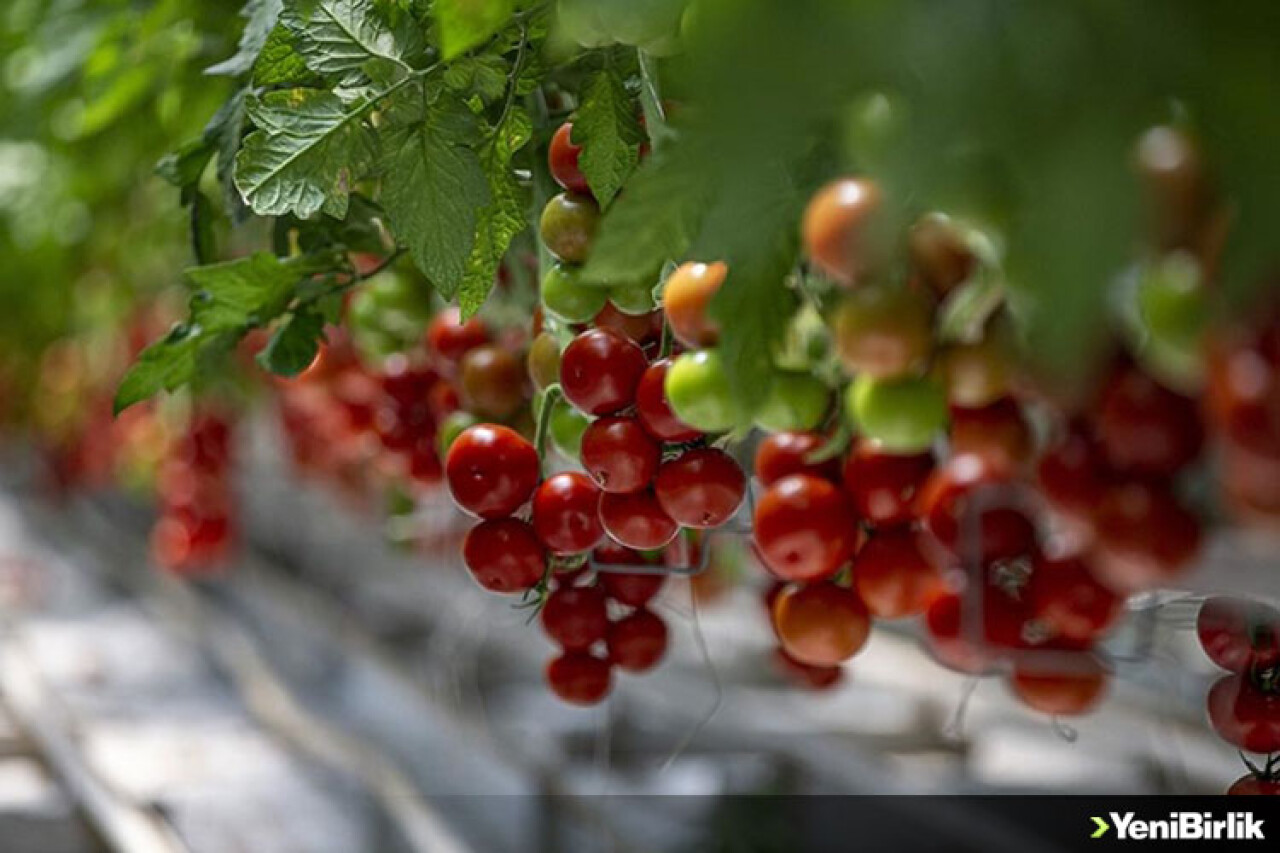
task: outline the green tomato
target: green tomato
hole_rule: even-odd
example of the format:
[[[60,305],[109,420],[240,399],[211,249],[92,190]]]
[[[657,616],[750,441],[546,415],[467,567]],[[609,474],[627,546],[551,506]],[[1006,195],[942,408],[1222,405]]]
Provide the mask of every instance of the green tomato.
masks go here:
[[[391,270],[386,270],[361,286],[358,296],[366,296],[382,309],[400,312],[423,321],[429,319],[434,312],[429,288],[421,287],[419,281]]]
[[[1144,324],[1151,337],[1163,345],[1181,349],[1197,343],[1203,330],[1207,312],[1199,267],[1194,260],[1182,255],[1173,255],[1144,270],[1137,292],[1139,310]]]
[[[678,419],[691,427],[707,433],[727,432],[740,425],[744,419],[731,391],[728,379],[720,353],[713,348],[686,353],[676,358],[667,373],[664,386],[671,409]]]
[[[468,412],[459,410],[448,415],[439,427],[437,437],[437,447],[439,455],[442,460],[447,457],[449,449],[456,438],[465,430],[479,423],[479,419]]]
[[[593,419],[576,409],[561,397],[556,403],[550,415],[549,430],[551,440],[556,449],[567,458],[577,460],[580,455],[583,434]]]
[[[584,323],[589,321],[604,307],[609,295],[606,289],[583,284],[576,269],[562,264],[554,264],[544,276],[541,285],[541,296],[543,307],[547,312],[568,323]]]
[[[631,285],[620,285],[609,289],[608,298],[620,312],[630,315],[641,315],[650,313],[656,306],[652,285],[643,282]]]
[[[848,418],[861,434],[877,442],[889,453],[914,454],[928,449],[937,435],[946,427],[948,420],[947,398],[944,389],[936,382],[927,378],[905,378],[878,380],[864,375],[857,378],[848,388],[844,401]]]
[[[802,372],[786,372],[776,376],[765,402],[755,416],[755,424],[765,430],[776,432],[813,430],[820,426],[830,407],[831,392],[825,383],[810,374]]]
[[[539,221],[539,235],[544,245],[557,259],[570,264],[581,264],[586,261],[593,243],[601,215],[598,203],[591,197],[565,192],[552,197],[544,208]]]

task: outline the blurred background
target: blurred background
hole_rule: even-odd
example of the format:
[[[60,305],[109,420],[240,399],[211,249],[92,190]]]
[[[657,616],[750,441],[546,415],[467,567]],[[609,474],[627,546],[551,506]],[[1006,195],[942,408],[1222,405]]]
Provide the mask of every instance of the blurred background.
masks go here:
[[[136,353],[181,318],[187,296],[178,272],[192,265],[192,207],[155,170],[162,157],[199,136],[236,84],[205,70],[235,53],[245,20],[212,0],[9,0],[0,11],[0,845],[7,851],[435,851],[695,849],[789,849],[793,827],[767,808],[736,808],[730,794],[1220,793],[1244,771],[1238,753],[1205,722],[1205,696],[1220,673],[1196,642],[1195,615],[1206,594],[1277,599],[1276,501],[1266,524],[1216,526],[1195,566],[1172,589],[1138,595],[1102,647],[1113,671],[1105,704],[1083,718],[1053,719],[1021,705],[1000,679],[975,680],[935,663],[910,619],[885,623],[853,665],[830,672],[782,657],[767,619],[770,583],[743,533],[715,533],[703,573],[666,579],[654,606],[672,632],[667,659],[645,678],[622,677],[605,705],[579,709],[556,701],[541,679],[553,646],[509,600],[484,593],[459,558],[467,523],[442,489],[436,452],[386,458],[373,420],[393,397],[382,360],[444,308],[412,266],[364,260],[373,276],[347,333],[334,329],[309,382],[269,379],[246,363],[199,398],[179,393],[112,415],[115,388]],[[1024,273],[1090,243],[1089,212],[1063,197],[1063,208],[1035,210],[1069,237],[1013,271],[1058,366],[1104,362],[1108,348],[1096,336],[1109,284],[1072,265],[1038,283]],[[1054,179],[1034,188],[1068,195],[1075,175],[1107,185],[1110,171],[1090,171],[1111,149],[1089,142],[1127,133],[1129,125],[1100,107],[1092,126],[1025,115],[1027,139],[1009,118],[1010,149],[1046,151],[1041,136],[1067,136],[1080,159],[1051,157]],[[1021,69],[983,69],[919,102],[958,97],[985,74],[1011,74],[1026,89],[1065,99],[1040,48],[1072,52],[1073,29],[1051,44],[1048,8],[1026,3],[1026,19],[1004,21],[1004,39],[1023,47]],[[1033,849],[1027,831],[959,807],[932,811],[918,831],[938,842],[971,832],[977,850]],[[909,22],[917,61],[963,27],[993,33],[991,4],[938,3],[933,18]],[[1227,53],[1266,5],[1249,3],[1216,34],[1197,43],[1198,12],[1185,12],[1162,51],[1194,44],[1210,57]],[[1245,117],[1268,93],[1240,88],[1269,71],[1248,48],[1215,86],[1241,94],[1229,107]],[[526,323],[535,300],[512,272],[504,295],[481,313],[493,329]],[[963,144],[936,158],[925,149],[955,116],[927,122],[900,157],[966,163]],[[271,241],[270,223],[252,218],[227,232],[224,253],[234,257]],[[1098,61],[1112,69],[1135,43],[1136,12],[1118,17]],[[210,493],[220,510],[194,527],[177,525],[181,496]],[[1276,169],[1242,154],[1224,172],[1274,185]],[[787,42],[752,68],[771,76],[805,51]],[[1003,100],[976,93],[974,115],[1012,116]],[[1268,290],[1254,275],[1230,297],[1238,305]],[[1007,203],[1000,179],[987,181],[994,211]],[[904,79],[946,76],[916,61]],[[894,99],[855,104],[863,117]],[[886,156],[885,175],[904,174],[896,156]],[[943,198],[969,190],[938,179]],[[833,57],[797,77],[830,73]]]

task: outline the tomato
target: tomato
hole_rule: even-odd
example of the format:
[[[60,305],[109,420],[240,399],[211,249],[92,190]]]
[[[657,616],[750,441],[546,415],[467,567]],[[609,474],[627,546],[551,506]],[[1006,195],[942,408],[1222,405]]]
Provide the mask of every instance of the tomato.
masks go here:
[[[1117,590],[1126,592],[1157,587],[1172,579],[1194,559],[1200,550],[1202,536],[1199,518],[1180,504],[1168,485],[1137,481],[1118,484],[1108,489],[1096,511],[1095,522],[1098,549],[1095,570],[1100,580]]]
[[[821,425],[831,407],[832,391],[826,384],[810,374],[802,372],[783,372],[775,375],[764,403],[755,415],[755,423],[762,429],[774,432],[792,430],[804,431],[814,429]]]
[[[526,361],[528,374],[537,389],[543,389],[559,380],[560,366],[560,346],[554,335],[542,331],[532,341]]]
[[[882,528],[906,524],[914,519],[916,497],[934,467],[933,454],[928,452],[911,455],[884,453],[875,442],[858,438],[843,464],[842,477],[845,490],[851,498],[857,514],[870,524]]]
[[[585,650],[605,638],[609,626],[605,595],[599,587],[566,585],[558,588],[548,595],[540,614],[541,624],[546,634],[567,651]]]
[[[508,427],[490,424],[482,424],[465,429],[453,443],[446,458],[445,471],[450,494],[461,509],[483,518],[498,518],[510,515],[529,499],[538,483],[540,472],[539,460],[534,446]]]
[[[664,322],[662,311],[656,310],[645,315],[635,316],[624,313],[611,303],[607,303],[591,322],[594,326],[615,331],[643,346],[657,343],[661,336]]]
[[[588,285],[581,282],[576,268],[561,264],[553,264],[542,278],[540,294],[542,306],[547,313],[567,323],[587,323],[605,306],[610,292],[605,288]]]
[[[672,333],[679,342],[692,349],[714,346],[719,338],[719,325],[709,316],[708,309],[711,301],[722,285],[727,274],[727,266],[721,262],[707,263],[689,262],[678,267],[665,281],[662,293],[663,305]]]
[[[685,353],[676,358],[667,371],[664,387],[669,406],[679,420],[703,432],[712,433],[728,431],[738,426],[743,418],[730,387],[728,377],[719,352],[713,349]]]
[[[840,666],[817,666],[805,663],[793,657],[784,648],[780,647],[774,650],[773,658],[783,676],[799,686],[817,691],[833,688],[841,683],[844,677],[844,669]]]
[[[651,364],[642,375],[635,393],[636,415],[640,423],[649,434],[660,441],[678,443],[691,441],[701,436],[701,432],[680,421],[673,413],[666,396],[665,379],[672,363],[671,359],[661,359]]]
[[[544,674],[549,687],[560,699],[571,704],[586,705],[597,704],[608,695],[612,687],[612,668],[608,661],[584,652],[567,652],[549,661]]]
[[[1240,674],[1231,674],[1214,683],[1206,699],[1210,723],[1217,734],[1229,743],[1243,750],[1265,754],[1280,751],[1280,694],[1264,692],[1249,681],[1247,677]]]
[[[606,493],[602,496],[599,507],[600,520],[605,531],[612,539],[625,546],[640,550],[652,550],[663,547],[674,539],[679,531],[679,526],[663,509],[652,490],[644,490],[627,493]]]
[[[614,572],[601,572],[599,576],[604,590],[611,599],[627,606],[637,608],[645,606],[655,597],[665,584],[666,576],[662,574],[645,574]],[[637,554],[629,558],[625,562],[639,564],[645,561]],[[602,560],[598,549],[596,559],[601,562],[615,562],[612,560]]]
[[[1199,264],[1184,253],[1176,253],[1151,264],[1144,265],[1137,290],[1138,309],[1149,337],[1148,345],[1198,352],[1201,338],[1209,312],[1206,302],[1206,293]]]
[[[931,650],[939,662],[951,669],[974,674],[982,673],[1015,650],[1025,649],[1024,628],[1031,616],[1025,605],[998,588],[985,586],[981,590],[981,602],[976,599],[978,593],[968,589],[965,598],[950,592],[933,599],[927,608],[925,624]]]
[[[461,318],[461,310],[456,307],[448,307],[437,313],[428,326],[426,340],[428,350],[443,368],[456,368],[466,352],[489,341],[489,333],[483,322],[477,316],[463,322]]]
[[[858,540],[857,519],[844,492],[828,481],[802,474],[784,477],[769,487],[757,503],[754,520],[754,540],[759,554],[766,567],[776,576],[784,580],[809,582],[831,577],[851,558]]]
[[[1092,640],[1108,630],[1124,612],[1125,600],[1096,579],[1087,563],[1080,556],[1052,559],[1041,554],[1036,556],[1031,576],[1024,593],[1035,617],[1050,627],[1056,634],[1071,640]]]
[[[611,416],[598,419],[589,425],[583,435],[581,443],[581,464],[604,492],[616,493],[635,492],[649,485],[656,474],[661,458],[661,446],[649,436],[636,418]]]
[[[524,405],[525,397],[525,369],[518,357],[500,346],[487,344],[475,348],[466,353],[461,361],[460,382],[462,393],[469,409],[482,418],[503,419],[509,417]]]
[[[533,496],[531,521],[538,537],[550,551],[561,554],[575,554],[590,550],[600,542],[604,534],[598,515],[601,490],[585,475],[577,472],[563,472],[549,477],[538,487]]]
[[[580,195],[591,195],[590,187],[579,166],[581,147],[571,142],[572,122],[565,122],[555,131],[549,144],[548,161],[549,170],[554,180],[564,189]]]
[[[848,293],[837,308],[833,320],[833,338],[837,352],[845,368],[852,374],[885,379],[919,371],[925,366],[933,347],[933,306],[930,300],[918,292],[902,287],[866,286]]]
[[[646,609],[641,608],[609,626],[606,640],[609,658],[612,663],[625,671],[636,673],[647,671],[656,666],[665,654],[668,643],[668,631],[665,621],[659,616]]]
[[[1108,468],[1098,445],[1083,425],[1076,423],[1071,426],[1065,436],[1045,453],[1039,463],[1037,471],[1038,485],[1045,496],[1059,509],[1073,515],[1090,516],[1100,503],[1108,487]]]
[[[1224,500],[1233,514],[1246,524],[1260,523],[1273,526],[1280,517],[1280,455],[1258,453],[1234,443],[1227,443],[1221,449],[1218,474]]]
[[[1238,332],[1211,342],[1208,352],[1209,377],[1205,389],[1206,411],[1212,422],[1234,443],[1254,453],[1280,457],[1280,366],[1250,341],[1242,340]]]
[[[875,534],[859,550],[853,562],[854,585],[871,614],[877,618],[897,619],[922,613],[941,590],[941,578],[925,555],[919,533],[904,527]]]
[[[518,592],[530,589],[540,581],[546,568],[546,557],[542,546],[530,525],[523,521],[509,518],[482,521],[468,532],[463,542],[463,555],[466,566],[482,587],[493,592],[504,593]]]
[[[581,264],[586,261],[593,243],[601,214],[597,203],[590,196],[562,193],[551,198],[544,208],[540,219],[539,232],[543,244],[558,259],[569,264]]]
[[[851,658],[865,645],[870,633],[870,618],[864,604],[855,591],[827,582],[792,586],[780,592],[773,605],[773,626],[783,649],[791,656],[802,663],[818,666],[835,666]]]
[[[1268,779],[1251,774],[1247,774],[1234,782],[1226,793],[1230,795],[1266,795],[1275,796],[1280,795],[1280,779]]]
[[[924,528],[953,554],[963,558],[969,557],[967,536],[977,532],[980,559],[983,565],[1028,554],[1035,546],[1036,530],[1031,520],[1020,507],[998,504],[1001,490],[1016,488],[1007,472],[983,457],[972,454],[954,456],[931,474],[920,493],[919,508]],[[982,504],[993,499],[997,504],[986,509]]]
[[[1020,470],[1032,457],[1034,448],[1031,428],[1020,404],[1012,398],[1006,397],[981,408],[951,408],[950,444],[953,453],[971,453],[987,456],[999,465]]]
[[[783,431],[766,436],[758,445],[754,462],[755,475],[762,485],[767,486],[791,474],[806,474],[833,481],[839,477],[839,459],[831,458],[819,463],[808,463],[807,457],[824,446],[828,440],[820,434],[809,432]]]
[[[1088,652],[1069,650],[1052,650],[1036,654],[1063,656],[1058,663],[1025,663],[1016,665],[1009,682],[1014,694],[1026,705],[1036,711],[1056,716],[1070,716],[1084,714],[1094,709],[1107,692],[1108,676],[1096,658]]]
[[[1218,666],[1236,673],[1250,673],[1256,669],[1266,669],[1280,665],[1280,611],[1261,603],[1239,598],[1220,596],[1206,600],[1198,613],[1196,626],[1198,639],[1207,656]]]
[[[665,512],[681,526],[699,529],[717,527],[728,521],[737,511],[745,496],[746,477],[738,463],[721,450],[710,448],[701,448],[688,451],[679,457],[665,462],[660,466],[654,484],[657,500]]]
[[[862,435],[877,442],[885,452],[908,454],[921,453],[929,448],[938,434],[947,426],[948,412],[945,396],[940,387],[929,379],[901,379],[878,381],[868,376],[858,376],[846,391],[845,404],[848,417]]]
[[[1167,389],[1136,369],[1123,367],[1110,381],[1103,393],[1097,417],[1098,435],[1104,455],[1116,469],[1143,475],[1170,476],[1195,459],[1203,444],[1203,434],[1195,403],[1188,398]]]
[[[960,228],[944,214],[933,212],[924,215],[911,226],[908,236],[908,252],[912,268],[919,278],[937,294],[944,295],[969,278],[977,266],[977,259],[968,245]]]
[[[1212,199],[1203,158],[1196,143],[1182,130],[1166,126],[1156,126],[1144,133],[1137,145],[1135,160],[1138,173],[1143,183],[1156,240],[1163,249],[1190,245],[1204,220]]]
[[[990,332],[978,343],[951,345],[939,353],[936,366],[937,371],[947,389],[948,399],[953,406],[971,409],[986,407],[1004,398],[1010,391],[1012,383],[1011,346],[1000,333]]]
[[[828,183],[812,197],[805,211],[802,226],[803,241],[810,260],[827,275],[842,285],[851,286],[874,265],[873,248],[870,244],[871,226],[882,205],[881,192],[875,184],[865,180],[844,178]]]
[[[577,336],[564,350],[561,360],[561,386],[565,396],[575,407],[589,414],[598,415],[611,414],[629,406],[633,403],[639,381],[647,366],[644,353],[637,344],[617,332],[605,329],[592,329]]]
[[[651,283],[643,281],[627,285],[616,285],[608,289],[608,300],[617,310],[626,315],[633,316],[647,316],[655,310],[657,304],[653,294],[653,287]]]

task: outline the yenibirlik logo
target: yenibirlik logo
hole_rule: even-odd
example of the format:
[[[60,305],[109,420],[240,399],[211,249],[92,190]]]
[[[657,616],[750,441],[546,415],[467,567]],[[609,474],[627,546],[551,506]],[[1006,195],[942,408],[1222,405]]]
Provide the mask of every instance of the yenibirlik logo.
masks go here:
[[[1212,812],[1172,812],[1167,819],[1144,819],[1136,817],[1134,812],[1123,813],[1109,812],[1110,823],[1101,817],[1092,817],[1095,828],[1090,838],[1104,838],[1114,828],[1115,840],[1265,840],[1263,829],[1264,821],[1247,812],[1232,812],[1221,818],[1215,818]]]

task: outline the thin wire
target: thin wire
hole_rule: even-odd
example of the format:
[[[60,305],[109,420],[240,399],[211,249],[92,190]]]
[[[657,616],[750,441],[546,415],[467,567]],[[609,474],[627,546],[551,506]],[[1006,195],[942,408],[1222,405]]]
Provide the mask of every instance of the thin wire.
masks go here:
[[[718,713],[723,703],[724,695],[723,685],[716,668],[700,624],[700,618],[695,587],[691,582],[689,585],[693,632],[695,641],[712,682],[714,690],[714,700],[708,711],[690,730],[680,741],[673,752],[662,765],[661,772],[669,770],[701,732]]]

